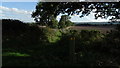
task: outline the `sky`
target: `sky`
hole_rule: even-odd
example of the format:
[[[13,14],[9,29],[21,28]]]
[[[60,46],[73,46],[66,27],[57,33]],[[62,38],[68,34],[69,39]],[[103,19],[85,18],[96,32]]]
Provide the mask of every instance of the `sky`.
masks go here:
[[[2,2],[2,6],[0,6],[0,19],[2,16],[2,19],[16,19],[26,22],[33,22],[34,21],[32,17],[31,19],[31,15],[34,10],[35,10],[35,5],[36,7],[37,2]]]
[[[31,16],[32,12],[35,11],[35,8],[37,4],[37,2],[2,2],[2,4],[0,6],[0,19],[16,19],[20,20],[24,22],[34,22],[34,20]],[[107,19],[102,19],[100,18],[96,20],[94,17],[94,13],[89,14],[91,15],[81,18],[77,15],[75,15],[71,16],[71,19],[69,19],[73,22],[103,22],[108,21],[108,19],[106,20]],[[60,14],[57,18],[58,22],[62,14]]]

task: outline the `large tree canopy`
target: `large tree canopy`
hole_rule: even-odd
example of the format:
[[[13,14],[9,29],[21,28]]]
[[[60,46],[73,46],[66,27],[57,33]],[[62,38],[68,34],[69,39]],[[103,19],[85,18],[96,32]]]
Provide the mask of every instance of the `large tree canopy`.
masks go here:
[[[44,23],[46,24],[50,22],[51,21],[51,17],[55,17],[55,18],[61,13],[63,14],[68,13],[66,14],[71,15],[76,14],[81,16],[79,17],[83,17],[86,16],[90,14],[90,12],[94,10],[96,20],[98,17],[104,18],[108,18],[109,16],[113,16],[117,19],[120,19],[120,2],[39,2],[36,7],[36,10],[32,13],[32,17],[35,18],[35,21],[40,23]]]

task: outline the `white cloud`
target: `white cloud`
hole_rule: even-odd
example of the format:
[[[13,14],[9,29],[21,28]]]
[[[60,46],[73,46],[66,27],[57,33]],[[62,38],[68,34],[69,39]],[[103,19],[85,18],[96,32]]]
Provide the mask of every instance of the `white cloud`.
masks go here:
[[[4,14],[0,14],[0,16],[6,16]]]
[[[0,10],[0,14],[2,14],[2,10]]]
[[[22,9],[14,8],[10,8],[2,6],[0,6],[0,15],[1,17],[0,18],[3,19],[16,19],[26,22],[33,22],[34,21],[32,17],[31,19],[31,15],[32,11],[20,10]]]
[[[9,8],[1,6],[0,5],[0,9],[3,10],[8,10],[9,12]]]
[[[24,10],[20,10],[16,8],[10,8],[2,6],[0,6],[0,9],[3,10],[8,11],[12,11],[18,13],[29,14],[33,13],[32,12]]]
[[[86,17],[87,19],[92,22],[108,22],[106,21],[108,20],[99,18],[97,19],[91,18],[87,16]]]
[[[87,19],[92,22],[107,22],[109,20],[107,19],[103,19],[101,18],[95,19],[94,14],[96,13],[91,12],[90,15],[86,16],[86,20]]]

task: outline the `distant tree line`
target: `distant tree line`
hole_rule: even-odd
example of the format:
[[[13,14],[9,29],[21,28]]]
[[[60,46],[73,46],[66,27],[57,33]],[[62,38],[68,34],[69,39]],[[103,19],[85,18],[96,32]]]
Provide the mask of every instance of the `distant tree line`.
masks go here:
[[[110,25],[114,26],[115,24],[115,26],[119,24],[120,23],[116,24],[112,23],[107,23],[107,21],[105,25],[105,23],[98,24],[88,23],[76,23],[75,26],[110,26]]]

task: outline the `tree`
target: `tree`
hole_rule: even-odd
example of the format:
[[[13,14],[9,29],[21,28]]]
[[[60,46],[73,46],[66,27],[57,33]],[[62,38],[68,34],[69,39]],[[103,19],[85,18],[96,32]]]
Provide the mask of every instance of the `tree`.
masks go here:
[[[54,17],[50,22],[49,24],[48,22],[48,26],[52,28],[58,28],[58,22]]]
[[[108,18],[109,16],[113,16],[117,19],[120,19],[120,2],[96,2],[98,3],[94,2],[39,2],[36,7],[36,10],[32,13],[32,17],[35,18],[35,21],[40,23],[44,23],[44,25],[49,23],[51,20],[51,18],[49,17],[54,16],[56,19],[57,15],[61,14],[60,13],[64,14],[67,13],[69,15],[79,14],[78,15],[81,13],[80,17],[82,17],[86,16],[90,14],[90,12],[94,10],[96,20],[98,17],[104,18]]]
[[[69,20],[65,22],[65,23],[67,27],[70,26],[74,25],[74,23]]]
[[[62,15],[60,20],[59,23],[59,28],[65,28],[66,26],[66,21],[67,21],[71,18],[67,15]]]
[[[56,9],[58,9],[58,3],[54,3],[54,5],[51,1],[51,3],[42,2],[44,3],[39,2],[36,7],[36,11],[32,13],[32,17],[36,19],[34,20],[39,23],[44,23],[41,25],[48,25],[48,21],[49,23],[53,17],[56,18],[55,13]],[[52,17],[52,18],[51,19],[51,17]]]
[[[64,28],[73,24],[72,23],[69,19],[72,18],[67,15],[62,15],[60,20],[59,23],[59,28]]]

